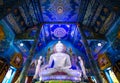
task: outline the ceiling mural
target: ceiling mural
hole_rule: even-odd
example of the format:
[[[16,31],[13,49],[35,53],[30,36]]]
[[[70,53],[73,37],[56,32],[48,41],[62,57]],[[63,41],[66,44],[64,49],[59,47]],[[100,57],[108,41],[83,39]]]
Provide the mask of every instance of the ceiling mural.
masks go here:
[[[113,24],[116,18],[116,14],[113,12],[112,12],[107,8],[101,5],[100,8],[98,6],[99,10],[98,11],[100,12],[97,12],[95,18],[96,18],[94,21],[94,17],[92,22],[91,25],[94,26],[94,30],[95,32],[99,32],[100,34],[104,34],[108,31],[109,27]]]
[[[75,45],[75,47],[80,48],[81,48],[82,44],[80,40],[81,39],[80,32],[78,30],[76,25],[74,24],[47,24],[43,25],[43,26],[41,30],[40,37],[39,35],[40,38],[37,46],[39,47],[35,50],[41,50],[41,48],[47,45],[50,41],[57,40],[62,40],[69,41]]]
[[[117,32],[115,40],[113,40],[112,47],[114,50],[119,51],[120,51],[120,24],[119,27],[118,25],[119,29]]]
[[[20,5],[23,1],[24,0],[18,1],[20,0],[0,0],[0,13],[1,11],[0,19],[2,19],[3,18],[15,8]]]
[[[34,24],[32,20],[32,17],[29,12],[27,4],[23,4],[23,5],[19,7],[19,9],[24,20],[26,25],[29,26],[33,26]]]
[[[43,12],[43,17],[45,22],[49,22],[54,21],[52,22],[57,21],[63,21],[66,22],[64,21],[75,22],[77,19],[79,10],[80,2],[81,4],[80,0],[73,0],[75,1],[71,0],[45,0],[47,1],[42,0],[40,1],[41,3],[41,8],[43,9],[41,9]]]
[[[15,33],[21,33],[21,29],[19,27],[12,14],[9,14],[8,17],[7,15],[5,19],[11,27]]]
[[[106,34],[106,36],[109,42],[113,42],[117,36],[118,33],[120,29],[120,16],[117,21],[111,26],[111,30]]]
[[[12,14],[13,18],[14,18],[18,25],[22,32],[23,31],[24,31],[26,27],[23,17],[22,17],[20,12],[18,8],[14,9],[14,12]],[[9,18],[9,20],[10,20],[10,19]]]
[[[56,39],[67,39],[68,34],[69,32],[69,28],[71,28],[66,26],[68,25],[52,25],[54,26],[50,26],[50,31],[52,32],[50,32],[53,40]]]
[[[44,28],[45,38],[46,42],[49,42],[51,40],[51,36],[50,29],[47,24],[44,24],[43,28],[44,26],[43,30]],[[52,26],[52,25],[51,24],[51,26]]]
[[[103,5],[99,4],[96,10],[92,19],[93,19],[90,24],[92,27],[95,23],[95,22],[100,14],[101,11],[103,7]]]
[[[55,40],[57,39],[60,40],[60,39],[65,39],[66,40],[73,37],[74,36],[74,31],[72,31],[76,29],[76,25],[75,24],[46,24],[43,27],[45,31],[45,34],[47,38],[49,37],[50,38],[51,37],[52,40]],[[72,30],[72,29],[74,29]],[[77,32],[77,31],[76,31]],[[72,37],[71,37],[72,36]]]
[[[112,49],[120,51],[119,50],[119,38],[116,38],[116,31],[119,30],[114,27],[118,28],[119,23],[117,23],[117,20],[119,16],[119,12],[116,12],[119,10],[119,6],[117,6],[113,5],[108,7],[107,3],[102,4],[100,3],[102,0],[51,0],[23,0],[18,1],[14,0],[10,1],[3,0],[1,1],[0,2],[0,10],[1,12],[0,17],[4,23],[7,27],[3,28],[5,32],[5,42],[4,39],[0,42],[0,53],[4,52],[5,50],[10,48],[10,44],[14,42],[14,44],[21,53],[27,57],[28,54],[29,56],[29,51],[34,41],[35,35],[39,27],[39,24],[43,24],[41,31],[39,35],[39,41],[37,42],[36,53],[37,53],[49,43],[49,42],[57,40],[63,40],[71,42],[74,46],[76,48],[81,52],[85,52],[85,50],[81,39],[81,35],[78,29],[77,24],[77,23],[81,24],[79,28],[83,28],[83,32],[84,32],[91,48],[93,56],[94,56],[101,51],[104,46],[106,46],[106,42],[110,43],[112,47]],[[112,31],[107,37],[106,34],[108,34],[111,29]],[[98,42],[102,44],[102,46],[98,46]],[[3,44],[7,45],[3,47],[2,46]],[[10,32],[12,32],[12,35],[10,35]],[[114,30],[111,28],[113,26]],[[20,45],[23,43],[22,47]],[[113,25],[115,24],[116,26]]]
[[[100,28],[100,33],[103,34],[107,31],[108,31],[109,27],[112,25],[116,18],[116,14],[113,12],[111,12],[104,23],[101,29]]]
[[[100,13],[100,14],[97,19],[94,25],[95,26],[95,30],[96,32],[100,30],[99,29],[103,26],[105,20],[108,16],[109,14],[109,10],[108,9],[103,7]]]
[[[86,13],[87,8],[90,1],[88,0],[81,0],[80,7],[79,8],[79,12],[77,13],[79,13],[77,21],[81,23],[82,23],[83,20]]]
[[[39,21],[40,17],[37,16],[40,14],[38,8],[39,10],[38,5],[34,5],[37,3],[40,3],[38,1],[36,2],[33,0],[29,1],[31,0],[26,0],[26,3],[28,7],[28,11],[29,11],[33,21],[34,25],[36,25]],[[34,9],[35,9],[35,10],[34,11]]]
[[[99,5],[99,3],[95,0],[91,0],[89,3],[87,8],[86,11],[84,18],[82,23],[85,25],[89,25],[91,22],[92,17],[93,19],[94,14],[97,9]]]

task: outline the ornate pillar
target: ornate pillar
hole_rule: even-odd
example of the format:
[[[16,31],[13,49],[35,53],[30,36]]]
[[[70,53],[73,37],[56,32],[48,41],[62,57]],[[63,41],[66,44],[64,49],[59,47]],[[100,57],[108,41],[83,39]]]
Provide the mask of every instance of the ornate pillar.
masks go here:
[[[36,38],[34,39],[34,43],[31,48],[30,50],[30,54],[27,59],[21,73],[17,81],[15,82],[18,83],[25,83],[25,79],[27,74],[27,72],[31,63],[33,57],[35,53],[35,49],[39,39],[39,35],[41,30],[42,24],[40,24],[39,26],[38,24],[38,29],[36,34]]]
[[[97,83],[102,83],[102,79],[100,73],[100,71],[98,67],[96,62],[93,57],[90,49],[86,38],[86,35],[85,35],[83,30],[82,27],[81,28],[79,24],[77,25],[80,32],[82,41],[85,49],[86,51],[86,52],[89,62],[90,67],[92,72],[96,79]]]

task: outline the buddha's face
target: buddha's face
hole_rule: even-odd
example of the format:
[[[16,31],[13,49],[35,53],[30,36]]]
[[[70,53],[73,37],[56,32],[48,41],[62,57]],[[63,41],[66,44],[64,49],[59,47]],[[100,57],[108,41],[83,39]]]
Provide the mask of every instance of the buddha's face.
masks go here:
[[[56,52],[63,52],[64,48],[64,46],[60,41],[56,44],[55,48]]]

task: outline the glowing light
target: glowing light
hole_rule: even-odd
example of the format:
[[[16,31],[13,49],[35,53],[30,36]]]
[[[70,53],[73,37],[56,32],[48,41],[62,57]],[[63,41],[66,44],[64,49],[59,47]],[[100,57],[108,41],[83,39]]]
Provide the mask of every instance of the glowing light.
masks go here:
[[[10,68],[9,68],[7,73],[6,74],[5,78],[3,79],[2,83],[11,83],[12,80],[15,74],[16,70],[14,67],[10,66]]]
[[[112,70],[110,70],[108,71],[113,82],[114,83],[119,83],[118,79],[117,78]]]
[[[54,24],[53,26],[51,23],[50,28],[54,26]]]
[[[23,46],[25,44],[21,43],[20,42],[20,46]]]
[[[106,69],[109,70],[112,68],[110,67],[108,68]]]
[[[41,75],[39,80],[42,81],[42,77]]]
[[[99,46],[102,46],[102,44],[100,43],[96,44]]]
[[[70,26],[71,25],[67,25],[68,29]]]

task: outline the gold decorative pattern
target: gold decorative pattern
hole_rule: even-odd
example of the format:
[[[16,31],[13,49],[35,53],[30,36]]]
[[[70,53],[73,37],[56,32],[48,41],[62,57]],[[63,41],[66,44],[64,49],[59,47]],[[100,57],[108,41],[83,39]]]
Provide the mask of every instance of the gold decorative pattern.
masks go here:
[[[106,54],[105,52],[104,54],[102,54],[98,55],[98,64],[101,70],[103,70],[111,66],[111,63],[109,59]]]
[[[19,53],[15,53],[13,57],[11,59],[10,64],[15,67],[18,68],[20,68],[23,61],[22,55]]]
[[[9,66],[6,62],[5,60],[0,58],[0,83],[2,83],[3,80],[8,70]]]
[[[4,39],[5,37],[5,35],[3,29],[2,30],[3,26],[1,24],[0,27],[0,40]]]
[[[117,39],[118,37],[120,40],[120,30],[117,35]]]

